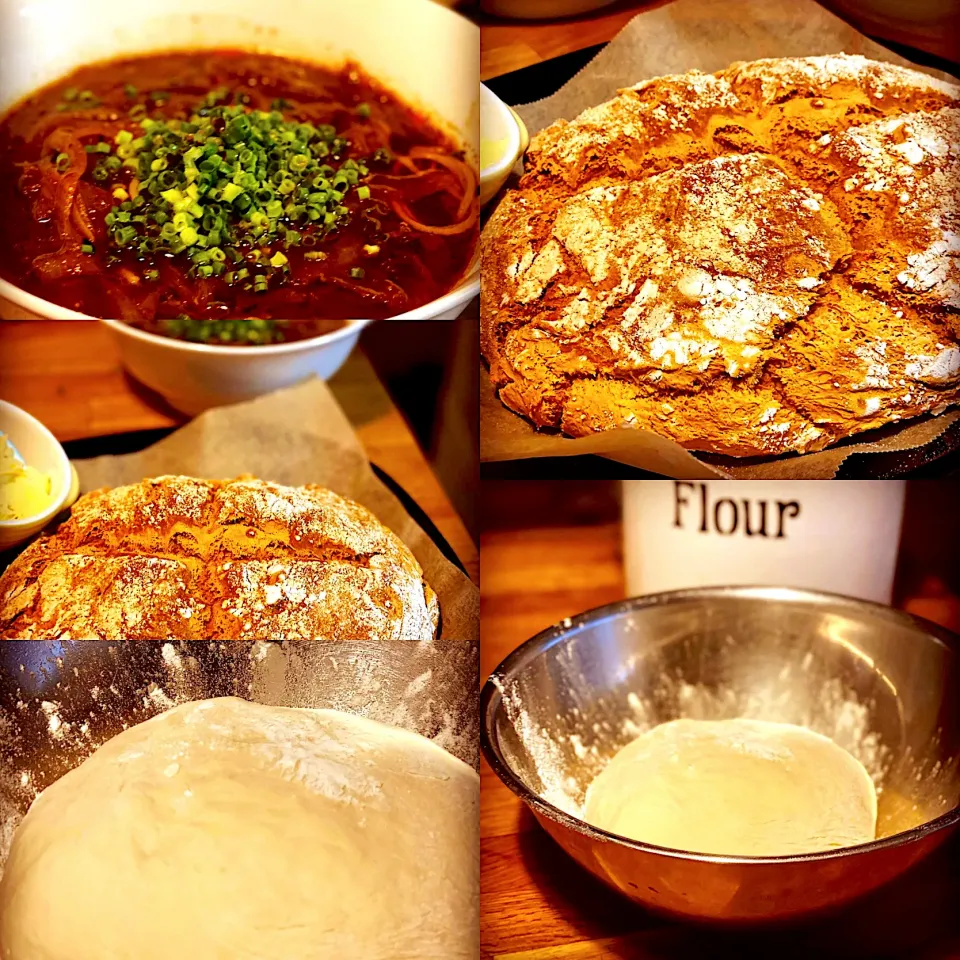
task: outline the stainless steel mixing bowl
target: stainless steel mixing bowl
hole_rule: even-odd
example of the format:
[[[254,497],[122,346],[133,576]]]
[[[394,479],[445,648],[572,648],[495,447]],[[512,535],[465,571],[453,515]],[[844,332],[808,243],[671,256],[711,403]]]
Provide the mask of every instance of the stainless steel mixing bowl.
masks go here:
[[[477,653],[475,645],[463,642],[291,643],[128,642],[84,641],[59,642],[11,641],[0,643],[0,874],[15,828],[38,793],[81,762],[110,737],[181,702],[234,695],[269,705],[338,709],[411,730],[429,738],[472,766],[478,764]]]
[[[832,595],[781,588],[731,587],[687,590],[642,597],[596,609],[544,631],[514,651],[494,672],[480,694],[483,753],[504,783],[528,805],[542,826],[574,859],[610,886],[649,908],[700,920],[750,922],[784,919],[838,905],[887,883],[940,845],[960,820],[960,676],[956,653],[958,639],[934,625],[883,606]],[[650,726],[681,717],[719,719],[739,716],[801,724],[833,738],[865,764],[879,788],[878,839],[868,844],[811,854],[763,858],[705,855],[634,842],[593,827],[578,817],[587,785],[617,750]]]

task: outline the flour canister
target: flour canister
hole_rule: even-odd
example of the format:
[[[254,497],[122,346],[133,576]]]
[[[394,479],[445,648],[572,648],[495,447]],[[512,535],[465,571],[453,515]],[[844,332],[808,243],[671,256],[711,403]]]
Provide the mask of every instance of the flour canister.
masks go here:
[[[781,585],[822,590],[887,603],[891,600],[904,503],[905,481],[623,481],[624,560],[628,594],[635,595],[692,587],[726,585]]]

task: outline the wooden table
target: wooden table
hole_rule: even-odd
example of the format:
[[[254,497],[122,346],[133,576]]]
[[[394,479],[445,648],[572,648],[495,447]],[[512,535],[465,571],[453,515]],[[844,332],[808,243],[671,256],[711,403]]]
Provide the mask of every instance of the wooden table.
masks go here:
[[[620,2],[595,12],[567,19],[533,21],[509,20],[480,16],[476,17],[481,27],[481,79],[486,80],[569,53],[610,41],[637,14],[665,5],[671,0],[622,0]],[[925,50],[940,58],[955,61],[960,57],[957,28],[938,31],[930,27],[920,32],[909,32],[894,22],[886,23],[881,19],[864,20],[861,12],[859,27],[865,33],[889,41]],[[856,12],[867,10],[869,5],[848,0],[824,0],[823,5],[856,24]],[[943,2],[943,17],[949,19],[948,2]],[[885,6],[892,14],[896,7],[888,2]],[[908,4],[903,4],[902,15],[906,17]]]
[[[130,378],[121,367],[116,349],[106,329],[95,321],[0,321],[0,397],[19,406],[43,421],[62,442],[181,425],[188,418],[167,406],[162,399]],[[358,349],[329,384],[353,425],[371,460],[388,473],[418,503],[454,549],[475,582],[480,572],[476,547],[428,463],[411,430],[381,384],[364,354]]]
[[[889,888],[833,918],[786,933],[728,935],[706,932],[649,914],[600,884],[563,853],[537,824],[527,809],[484,763],[481,772],[481,939],[483,960],[647,960],[729,958],[842,958],[893,957],[914,960],[960,957],[960,845],[952,843]],[[619,523],[610,519],[594,524],[525,526],[515,521],[524,511],[522,486],[515,483],[512,489],[491,494],[500,500],[496,513],[513,510],[512,527],[489,529],[480,536],[484,571],[481,586],[481,670],[485,678],[513,648],[554,622],[596,606],[624,597]],[[956,603],[947,616],[959,616]]]
[[[481,28],[481,80],[485,80],[568,53],[610,41],[637,13],[663,5],[671,0],[649,0],[643,3],[636,0],[623,0],[619,3],[592,13],[568,19],[539,21],[504,20],[490,17],[478,17]]]

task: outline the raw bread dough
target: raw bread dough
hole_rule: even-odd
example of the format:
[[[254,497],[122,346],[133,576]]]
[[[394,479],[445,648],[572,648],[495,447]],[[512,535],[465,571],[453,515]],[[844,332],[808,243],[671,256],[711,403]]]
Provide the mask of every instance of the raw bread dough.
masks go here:
[[[338,711],[275,708],[226,697],[182,705],[120,734],[38,797],[17,832],[0,886],[0,955],[5,960],[351,960],[473,960],[478,954],[478,776],[474,770],[421,736]]]
[[[681,719],[658,725],[619,751],[591,784],[586,795],[584,817],[591,824],[624,837],[669,848],[705,853],[752,856],[776,856],[805,853],[868,842],[875,837],[877,812],[876,789],[868,773],[855,758],[831,740],[800,726],[745,719],[710,721]]]

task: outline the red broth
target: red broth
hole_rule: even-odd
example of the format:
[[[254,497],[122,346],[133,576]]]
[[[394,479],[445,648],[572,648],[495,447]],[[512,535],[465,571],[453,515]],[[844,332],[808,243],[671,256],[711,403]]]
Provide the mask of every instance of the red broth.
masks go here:
[[[466,272],[478,238],[477,175],[460,150],[424,118],[354,66],[337,71],[280,57],[227,50],[154,55],[84,67],[17,106],[0,124],[0,275],[27,291],[80,313],[122,319],[149,331],[203,339],[187,321],[311,321],[284,325],[295,338],[348,319],[389,317],[427,303],[452,289]]]

